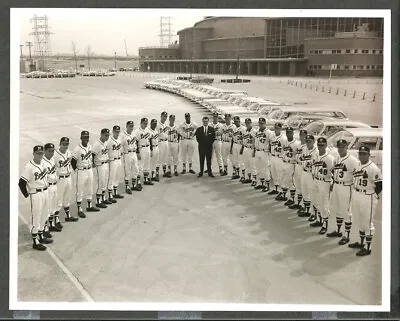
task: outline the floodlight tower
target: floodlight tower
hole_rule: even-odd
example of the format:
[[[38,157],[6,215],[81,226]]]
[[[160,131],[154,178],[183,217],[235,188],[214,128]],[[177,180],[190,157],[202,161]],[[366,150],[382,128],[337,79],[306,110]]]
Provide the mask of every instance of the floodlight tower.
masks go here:
[[[50,28],[48,23],[48,19],[47,15],[41,16],[37,16],[35,13],[34,17],[29,21],[33,23],[33,31],[29,34],[34,36],[34,52],[35,56],[39,59],[39,69],[45,69],[45,62],[47,58],[51,55],[51,51],[50,34],[53,34],[49,30]]]
[[[171,18],[170,16],[163,16],[161,17],[160,18],[160,36],[159,34],[160,40],[160,46],[163,47],[168,47],[168,45],[172,43],[173,32],[171,28],[172,27]]]

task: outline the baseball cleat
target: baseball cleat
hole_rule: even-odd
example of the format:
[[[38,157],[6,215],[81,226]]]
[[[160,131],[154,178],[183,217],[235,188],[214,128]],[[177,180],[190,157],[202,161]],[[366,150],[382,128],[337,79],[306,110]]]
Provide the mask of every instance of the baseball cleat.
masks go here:
[[[244,177],[240,177],[240,182],[242,182],[242,184],[245,180],[245,178]]]
[[[144,184],[145,185],[154,185],[154,183],[152,181],[148,180],[149,181],[145,181]]]
[[[322,227],[323,225],[323,223],[319,221],[314,221],[316,222],[310,223],[310,227]]]
[[[51,239],[45,238],[47,237],[41,237],[43,238],[39,238],[38,241],[42,244],[49,244],[53,243],[53,240]]]
[[[86,208],[86,211],[89,212],[96,212],[100,211],[100,209],[94,206]]]
[[[128,194],[132,194],[132,192],[129,188],[124,191]]]
[[[117,194],[113,196],[115,199],[122,199],[125,197],[119,194]]]
[[[193,174],[197,174],[196,173],[192,168],[191,170],[190,168],[189,173]]]
[[[102,204],[106,205],[110,205],[113,204],[111,201],[107,200],[103,201],[102,200]]]
[[[75,222],[79,220],[79,218],[71,216],[70,217],[66,217],[65,220],[67,222]]]
[[[165,175],[164,177],[169,178],[173,177],[172,176],[171,172],[169,170]]]
[[[56,226],[50,226],[49,229],[50,232],[61,232],[62,230],[62,229]]]
[[[340,241],[337,243],[340,245],[344,245],[348,243],[349,243],[349,238],[345,237],[342,237]]]
[[[106,205],[102,203],[98,203],[100,204],[96,204],[97,209],[98,208],[102,208],[101,209],[107,208],[107,205]]]
[[[279,192],[275,190],[270,190],[272,191],[268,192],[268,195],[274,195],[279,194]]]
[[[319,232],[320,235],[322,235],[326,233],[327,231],[328,230],[324,227],[322,227]]]
[[[160,181],[159,177],[157,175],[153,180],[153,181],[158,182]]]
[[[342,237],[342,233],[341,232],[333,231],[329,233],[327,233],[327,237]]]
[[[44,233],[43,231],[43,236],[46,238],[51,239],[52,237],[51,233],[49,231],[45,231]]]
[[[295,203],[291,200],[287,200],[284,204],[286,206],[290,206],[294,204]]]
[[[298,213],[298,217],[310,217],[311,215],[311,214],[305,211]],[[316,220],[314,219],[310,220],[312,221]]]
[[[117,203],[117,200],[114,198],[110,198],[109,201],[110,202],[113,204],[113,203]]]
[[[175,171],[174,174],[175,176],[179,176],[179,175],[177,171]]]
[[[262,185],[258,185],[254,187],[256,190],[264,189],[264,186]]]
[[[224,176],[227,176],[228,174],[226,170],[224,170],[223,173]]]
[[[62,226],[61,222],[58,222],[54,225],[57,227],[61,229],[63,228],[63,224]]]
[[[280,201],[282,201],[283,197],[283,196],[280,192],[275,198],[275,200]]]
[[[136,186],[132,188],[132,191],[140,191],[143,189],[140,187]]]
[[[141,191],[143,188],[141,184],[137,184],[135,188],[136,191]]]
[[[362,245],[358,242],[354,242],[356,243],[352,243],[348,244],[348,247],[351,248],[361,249],[364,248],[364,245]]]
[[[317,218],[317,216],[313,214],[312,215],[310,214],[308,221],[310,221],[311,222],[316,220]]]
[[[33,247],[33,249],[41,251],[43,251],[47,249],[47,247],[40,243],[36,244],[34,243],[32,247]]]
[[[183,169],[181,172],[181,174],[185,174],[186,173],[186,169]]]
[[[249,184],[253,182],[252,181],[251,179],[245,179],[243,183],[245,184]]]
[[[86,214],[85,216],[84,212],[80,211],[79,213],[78,211],[78,216],[81,218],[86,218]]]
[[[367,248],[363,248],[355,254],[357,255],[355,256],[364,256],[369,255],[371,254],[371,250],[365,249]]]
[[[269,186],[265,186],[262,191],[263,192],[269,192],[270,190]]]
[[[252,187],[256,187],[257,183],[256,181],[252,181],[251,185]]]
[[[294,204],[289,205],[289,209],[300,209],[300,205],[296,204],[292,203]]]
[[[281,196],[280,201],[282,201],[286,202],[288,200],[286,196],[285,198],[282,194],[282,198]]]

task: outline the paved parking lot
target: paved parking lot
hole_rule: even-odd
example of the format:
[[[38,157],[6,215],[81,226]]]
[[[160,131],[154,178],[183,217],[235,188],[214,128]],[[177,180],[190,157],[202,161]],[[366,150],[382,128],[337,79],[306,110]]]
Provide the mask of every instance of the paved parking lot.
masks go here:
[[[161,182],[131,195],[99,213],[88,213],[87,218],[75,223],[66,223],[62,233],[54,233],[54,242],[45,253],[32,251],[28,227],[24,224],[30,219],[29,202],[20,195],[19,199],[18,280],[18,300],[23,301],[155,301],[256,303],[361,304],[381,304],[381,209],[377,214],[376,235],[371,256],[360,258],[350,248],[337,246],[337,241],[318,235],[318,231],[309,227],[307,221],[296,216],[294,212],[264,194],[224,177],[198,179],[196,175],[184,174]],[[144,89],[143,85],[146,75],[136,73],[135,77],[121,76],[103,78],[39,79],[21,79],[20,112],[19,171],[31,158],[32,146],[39,143],[53,142],[57,144],[61,136],[70,136],[72,149],[78,143],[81,129],[90,130],[92,143],[98,136],[101,128],[119,124],[123,126],[128,119],[133,119],[137,125],[142,116],[159,119],[160,112],[165,110],[176,115],[179,122],[184,121],[184,112],[191,112],[193,119],[201,124],[201,117],[208,112],[180,97],[166,93]],[[263,81],[246,84],[215,84],[221,87],[242,88],[252,94],[278,101],[302,101],[309,105],[332,104],[360,120],[382,125],[382,104],[369,102],[315,92],[305,93],[304,89],[291,86],[277,79],[263,78]],[[357,226],[353,226],[353,236],[357,238]],[[198,169],[197,152],[193,166]],[[331,218],[330,228],[336,225]],[[75,204],[71,213],[77,213]]]

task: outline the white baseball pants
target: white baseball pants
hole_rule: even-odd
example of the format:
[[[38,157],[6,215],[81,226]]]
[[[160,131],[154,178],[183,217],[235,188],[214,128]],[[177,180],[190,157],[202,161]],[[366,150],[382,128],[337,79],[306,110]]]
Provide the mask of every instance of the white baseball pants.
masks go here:
[[[124,176],[124,180],[129,180],[133,178],[136,178],[139,174],[139,169],[137,156],[136,152],[129,152],[131,153],[124,154],[123,157],[123,162]]]
[[[271,174],[274,185],[280,185],[281,183],[281,179],[282,173],[283,163],[282,159],[276,156],[272,156],[271,159],[271,168],[270,166]]]
[[[150,171],[150,147],[148,146],[146,147],[141,147],[140,150],[141,159],[139,161],[138,159],[139,169],[140,174],[147,173],[151,172]]]
[[[179,143],[175,142],[168,142],[169,151],[168,156],[169,162],[168,160],[168,165],[170,166],[174,165],[178,165],[179,161],[179,156],[178,158],[179,152]]]
[[[72,187],[72,181],[71,174],[69,177],[65,178],[59,178],[57,184],[57,202],[58,210],[61,210],[62,207],[68,207],[70,206],[70,202]]]
[[[311,189],[311,193],[310,198],[311,196],[311,201],[312,205],[316,207],[320,213],[321,211],[321,210],[319,206],[319,182],[317,179],[313,179],[313,183]]]
[[[243,152],[244,158],[244,164],[247,174],[257,175],[257,170],[255,164],[255,159],[256,158],[252,157],[253,153],[253,149],[245,147]]]
[[[326,219],[329,218],[330,214],[330,202],[329,198],[330,194],[330,183],[322,180],[316,180],[318,187],[318,191],[317,198],[318,208],[321,214],[322,218]]]
[[[311,200],[311,195],[313,192],[313,188],[314,184],[312,176],[312,174],[303,170],[302,176],[301,179],[301,188],[302,194],[304,201],[306,201],[310,202]]]
[[[159,146],[155,147],[153,147],[152,155],[151,160],[151,171],[155,171],[158,163],[159,163]]]
[[[31,210],[32,217],[30,224],[30,230],[31,234],[36,234],[40,231],[43,231],[45,223],[48,217],[49,210],[48,209],[48,190],[40,192],[37,192],[30,194]]]
[[[298,194],[302,194],[301,184],[302,176],[302,175],[304,171],[301,165],[296,164],[295,167],[294,180],[296,192]]]
[[[96,193],[99,194],[100,194],[104,193],[102,192],[107,190],[107,186],[109,174],[109,163],[104,163],[106,164],[99,165],[95,167],[97,176],[97,189]]]
[[[223,167],[222,154],[221,147],[222,149],[222,141],[216,140],[213,143],[213,153],[212,158],[216,158],[217,165],[221,168]]]
[[[244,166],[243,155],[240,155],[241,145],[239,144],[234,143],[232,147],[232,153],[231,158],[234,165],[237,168],[241,167],[243,170]]]
[[[334,216],[340,218],[344,218],[347,222],[351,222],[352,219],[351,214],[350,200],[351,200],[352,187],[339,184],[334,183],[333,189],[331,193],[330,206],[330,213]]]
[[[159,157],[158,164],[156,164],[160,167],[163,165],[167,165],[168,161],[168,141],[160,141],[159,144]]]
[[[373,236],[375,232],[374,221],[375,214],[378,201],[375,195],[368,195],[363,192],[358,192],[354,190],[352,195],[351,206],[351,211],[353,218],[353,222],[357,222],[359,227],[359,231],[364,231],[366,235]]]
[[[223,141],[222,144],[221,149],[223,165],[226,166],[228,166],[228,158],[230,159],[233,164],[232,159],[230,152],[231,142],[227,142]]]
[[[181,159],[182,163],[187,163],[185,162],[192,163],[193,159],[194,149],[194,140],[192,139],[184,139],[180,141],[180,143]]]
[[[259,179],[265,179],[268,181],[270,180],[269,169],[268,171],[269,161],[269,156],[267,152],[261,151],[256,151],[255,154],[255,159],[256,171]]]
[[[77,169],[76,182],[76,201],[81,203],[84,196],[86,200],[90,200],[92,199],[93,189],[93,173],[92,169],[81,170]]]
[[[50,185],[48,189],[48,203],[49,215],[54,214],[57,210],[57,185]]]
[[[283,168],[281,172],[282,173],[281,180],[281,187],[290,190],[294,190],[295,186],[294,184],[295,164],[291,164],[289,163],[283,162]]]
[[[121,159],[117,159],[115,160],[110,160],[109,165],[109,169],[108,186],[108,190],[112,190],[114,188],[112,187],[117,187],[119,184],[120,178],[119,171],[121,167]]]

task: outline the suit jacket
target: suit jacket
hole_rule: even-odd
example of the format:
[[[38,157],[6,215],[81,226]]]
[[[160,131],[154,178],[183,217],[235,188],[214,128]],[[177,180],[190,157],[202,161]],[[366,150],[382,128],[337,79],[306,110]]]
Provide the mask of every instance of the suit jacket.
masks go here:
[[[212,148],[213,143],[215,139],[215,131],[213,127],[209,126],[207,128],[207,136],[205,135],[204,130],[204,126],[200,126],[196,129],[195,136],[200,148]]]

